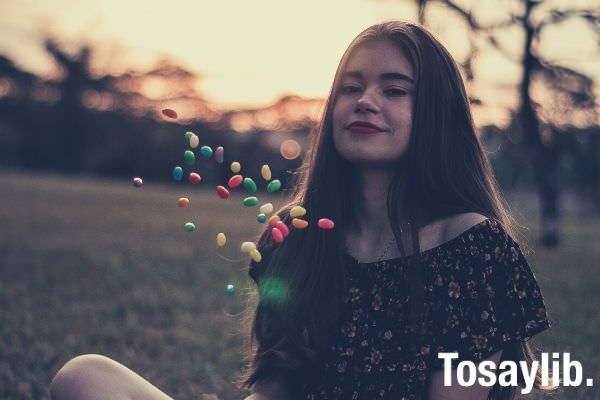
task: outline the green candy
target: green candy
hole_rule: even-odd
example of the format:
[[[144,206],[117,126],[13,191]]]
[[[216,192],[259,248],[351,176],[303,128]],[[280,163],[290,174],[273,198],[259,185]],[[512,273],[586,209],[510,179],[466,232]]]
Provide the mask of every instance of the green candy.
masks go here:
[[[258,204],[258,198],[256,197],[248,197],[243,200],[243,205],[249,207],[250,207],[254,206]]]
[[[185,136],[186,143],[187,142],[189,142],[191,137],[195,134],[194,133],[189,131],[187,131],[184,136]]]
[[[212,157],[213,153],[213,151],[211,147],[207,146],[202,146],[200,150],[200,152],[204,157],[208,158]]]
[[[273,180],[268,184],[267,189],[268,192],[271,193],[278,191],[281,187],[281,183],[279,180],[275,179],[276,180]]]
[[[188,232],[192,232],[195,231],[195,225],[193,223],[189,222],[184,225],[184,229]]]
[[[258,222],[262,223],[266,222],[267,218],[267,216],[263,213],[259,214],[258,214],[257,218],[256,218]]]
[[[186,163],[192,165],[196,160],[195,156],[193,152],[189,150],[186,150],[184,154],[184,159]]]
[[[235,294],[235,287],[233,285],[229,284],[228,286],[227,284],[226,291],[227,295],[231,296]]]
[[[257,190],[257,186],[255,182],[250,178],[244,178],[243,183],[243,185],[247,192],[251,193],[255,193]]]
[[[183,170],[180,166],[176,166],[173,170],[173,178],[178,181],[182,181],[181,180],[183,176]]]

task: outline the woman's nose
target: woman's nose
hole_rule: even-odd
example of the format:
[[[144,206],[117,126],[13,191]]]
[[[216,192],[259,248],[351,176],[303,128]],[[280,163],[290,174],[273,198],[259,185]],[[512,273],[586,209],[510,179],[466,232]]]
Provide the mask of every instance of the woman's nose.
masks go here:
[[[379,109],[371,94],[364,92],[362,96],[357,100],[356,107],[356,112],[363,112],[368,111],[373,112],[377,112]]]

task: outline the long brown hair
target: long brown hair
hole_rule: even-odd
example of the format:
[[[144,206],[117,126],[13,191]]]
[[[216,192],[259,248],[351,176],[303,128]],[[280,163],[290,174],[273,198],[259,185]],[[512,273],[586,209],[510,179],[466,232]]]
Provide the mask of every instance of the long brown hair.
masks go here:
[[[372,26],[359,34],[351,43],[340,61],[321,121],[312,132],[311,144],[300,170],[292,200],[277,213],[285,223],[290,223],[289,210],[293,205],[302,205],[311,219],[309,228],[293,231],[283,244],[274,246],[267,228],[257,242],[264,257],[263,262],[250,264],[250,274],[258,283],[259,301],[249,314],[247,320],[251,325],[246,354],[250,362],[240,386],[249,388],[256,382],[277,379],[289,385],[314,379],[320,357],[329,336],[338,322],[339,303],[345,288],[343,268],[344,256],[344,231],[355,222],[360,208],[357,182],[353,165],[338,154],[333,143],[332,114],[340,84],[340,79],[353,52],[364,43],[381,40],[393,42],[412,64],[416,82],[410,141],[406,153],[398,162],[395,175],[388,192],[388,213],[400,252],[406,256],[404,242],[411,243],[410,322],[415,338],[421,332],[423,299],[419,249],[418,229],[436,220],[459,213],[476,212],[498,220],[509,234],[514,234],[514,223],[505,206],[488,160],[476,135],[465,87],[457,65],[444,46],[423,27],[411,23],[392,21]],[[503,356],[519,357],[532,362],[532,353],[526,342],[520,349],[514,348]],[[323,216],[336,221],[336,228],[330,232],[318,228],[315,221]],[[492,392],[491,398],[508,399],[515,395],[499,389]],[[408,239],[399,231],[400,223],[410,223],[412,231]]]

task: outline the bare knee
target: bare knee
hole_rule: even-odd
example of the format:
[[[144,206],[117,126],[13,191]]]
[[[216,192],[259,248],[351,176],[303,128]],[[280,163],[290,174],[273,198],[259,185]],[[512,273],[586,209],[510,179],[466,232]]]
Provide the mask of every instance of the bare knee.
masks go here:
[[[123,394],[117,393],[118,385],[115,385],[118,371],[116,362],[105,356],[94,354],[85,354],[76,357],[68,361],[57,373],[53,379],[50,386],[50,395],[53,400],[70,400],[74,399],[89,400],[97,400],[107,398],[118,400],[125,400],[127,397]]]

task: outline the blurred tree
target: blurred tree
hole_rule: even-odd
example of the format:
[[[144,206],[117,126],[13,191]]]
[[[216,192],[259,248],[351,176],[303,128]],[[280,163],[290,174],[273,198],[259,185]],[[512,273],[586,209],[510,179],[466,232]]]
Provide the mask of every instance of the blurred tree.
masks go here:
[[[539,113],[542,105],[532,98],[532,86],[537,78],[542,80],[561,101],[562,113],[569,113],[576,109],[585,110],[590,116],[591,124],[597,124],[598,116],[593,80],[581,72],[554,63],[546,59],[538,50],[542,32],[548,26],[558,24],[572,18],[579,18],[586,22],[596,34],[600,45],[600,7],[588,8],[550,9],[541,19],[532,15],[536,7],[543,3],[543,0],[519,0],[512,9],[521,8],[521,13],[508,13],[506,20],[490,24],[482,24],[471,9],[452,0],[415,0],[418,8],[418,18],[421,24],[426,24],[426,9],[428,4],[437,3],[443,5],[461,18],[470,29],[471,50],[466,60],[462,65],[468,81],[474,79],[472,62],[477,53],[472,36],[482,36],[496,49],[510,60],[515,62],[515,56],[502,45],[497,36],[503,29],[518,27],[524,32],[521,48],[522,56],[518,63],[523,67],[519,86],[519,96],[520,102],[516,114],[515,129],[529,157],[541,205],[541,221],[540,238],[543,245],[550,247],[558,246],[560,234],[559,224],[560,208],[559,204],[560,186],[559,174],[561,157],[565,150],[557,136],[561,130],[549,115],[545,124],[541,123]],[[588,183],[596,188],[590,191],[594,196],[599,192],[597,170],[590,173]],[[597,156],[597,148],[586,153],[593,159]],[[597,145],[599,139],[595,138],[590,142]],[[589,161],[595,166],[594,160]]]

